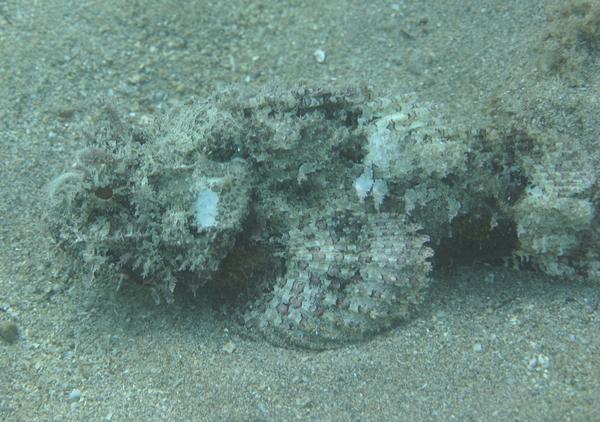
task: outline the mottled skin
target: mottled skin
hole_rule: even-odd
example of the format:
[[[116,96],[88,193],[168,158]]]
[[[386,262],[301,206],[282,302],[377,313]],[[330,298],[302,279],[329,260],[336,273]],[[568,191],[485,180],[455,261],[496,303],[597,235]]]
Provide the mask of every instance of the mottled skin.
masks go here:
[[[247,324],[255,327],[271,341],[277,344],[317,349],[328,348],[367,338],[408,317],[412,308],[422,301],[424,291],[429,285],[428,273],[430,265],[427,260],[433,252],[423,244],[429,238],[418,234],[415,227],[404,222],[400,218],[385,213],[365,215],[348,211],[339,211],[328,217],[320,217],[290,231],[289,252],[285,274],[278,278],[273,289],[273,296],[261,306],[259,302],[246,316]]]

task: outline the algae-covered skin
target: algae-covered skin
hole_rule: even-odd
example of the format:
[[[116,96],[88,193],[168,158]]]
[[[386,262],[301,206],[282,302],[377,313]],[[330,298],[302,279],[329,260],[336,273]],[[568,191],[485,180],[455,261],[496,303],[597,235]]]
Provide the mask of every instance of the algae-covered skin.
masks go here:
[[[148,286],[157,300],[171,301],[176,284],[182,282],[195,292],[209,281],[233,245],[248,211],[251,185],[245,162],[241,160],[218,162],[206,159],[200,149],[202,145],[190,139],[193,133],[175,132],[180,128],[176,124],[167,132],[156,131],[151,135],[130,133],[114,120],[114,112],[108,109],[109,125],[101,127],[89,146],[76,157],[72,170],[53,181],[50,186],[51,207],[47,217],[51,232],[58,245],[84,261],[94,276],[100,273],[108,277],[119,274],[128,279]],[[208,190],[219,196],[218,204],[217,227],[205,227],[198,223],[196,207],[200,193]]]
[[[453,128],[438,117],[432,107],[411,97],[376,97],[366,87],[342,90],[299,88],[248,93],[237,89],[226,90],[182,106],[143,133],[126,129],[111,107],[106,107],[107,123],[101,125],[69,170],[50,184],[49,230],[60,247],[84,262],[96,279],[109,279],[116,274],[149,287],[157,300],[172,301],[175,287],[190,288],[197,296],[219,291],[235,305],[232,314],[248,329],[279,345],[323,349],[363,340],[410,317],[427,295],[432,264],[456,260],[455,248],[464,247],[461,258],[472,261],[508,258],[534,241],[520,230],[561,224],[569,236],[552,238],[557,241],[580,239],[595,211],[571,199],[555,215],[577,208],[590,211],[572,220],[558,218],[542,224],[547,203],[532,195],[535,166],[527,155],[532,139],[475,129]],[[545,255],[564,253],[563,249],[550,249]],[[541,215],[527,215],[529,208]]]

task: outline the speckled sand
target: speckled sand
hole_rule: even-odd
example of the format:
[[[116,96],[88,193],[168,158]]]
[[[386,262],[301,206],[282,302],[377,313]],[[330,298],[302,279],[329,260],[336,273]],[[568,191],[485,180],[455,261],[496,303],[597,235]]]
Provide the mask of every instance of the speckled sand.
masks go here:
[[[150,297],[136,287],[88,283],[84,271],[68,275],[58,263],[39,217],[46,203],[43,186],[66,167],[93,124],[94,109],[102,96],[113,97],[127,119],[144,125],[157,113],[226,84],[334,84],[368,83],[382,92],[412,92],[439,105],[442,112],[458,124],[484,127],[490,109],[501,98],[522,122],[536,118],[531,109],[518,107],[532,97],[556,99],[583,97],[564,120],[592,115],[590,104],[600,104],[600,72],[592,73],[599,60],[588,60],[573,78],[544,73],[546,15],[558,1],[330,1],[141,1],[7,0],[0,3],[0,321],[15,321],[21,335],[12,345],[0,340],[0,420],[19,421],[332,420],[372,421],[415,420],[591,420],[600,419],[600,294],[598,286],[567,283],[535,274],[485,266],[457,267],[436,277],[429,302],[414,320],[368,343],[320,353],[280,349],[245,338],[201,299],[179,294],[173,306],[155,306]],[[598,136],[600,127],[587,125],[573,136]],[[540,101],[536,113],[553,113],[549,102]],[[313,53],[320,48],[326,55],[320,64]]]

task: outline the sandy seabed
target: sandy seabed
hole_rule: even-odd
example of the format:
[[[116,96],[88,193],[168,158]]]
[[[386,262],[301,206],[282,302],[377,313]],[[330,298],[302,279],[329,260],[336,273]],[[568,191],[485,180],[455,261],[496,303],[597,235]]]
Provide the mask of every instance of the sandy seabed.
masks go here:
[[[88,282],[85,271],[65,272],[39,219],[47,202],[43,187],[66,167],[92,129],[99,99],[112,98],[131,122],[142,126],[163,111],[226,85],[303,84],[334,86],[366,83],[382,92],[414,93],[435,105],[458,126],[483,127],[500,118],[514,124],[541,121],[572,131],[569,136],[600,139],[600,128],[594,120],[600,101],[599,51],[569,44],[569,27],[578,16],[563,11],[594,2],[494,1],[399,1],[307,1],[141,1],[0,1],[0,240],[0,322],[16,324],[20,333],[16,342],[0,341],[0,419],[9,421],[96,420],[343,420],[366,421],[409,420],[597,420],[600,413],[600,289],[597,282],[579,283],[551,279],[539,273],[483,265],[455,266],[436,275],[429,302],[413,320],[369,342],[320,353],[282,349],[244,337],[202,299],[179,294],[174,305],[158,307],[140,288]]]

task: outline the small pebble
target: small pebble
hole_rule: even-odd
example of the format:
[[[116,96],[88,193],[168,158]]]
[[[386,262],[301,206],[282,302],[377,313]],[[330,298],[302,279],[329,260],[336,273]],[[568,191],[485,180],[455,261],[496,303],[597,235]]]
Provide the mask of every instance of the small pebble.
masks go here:
[[[236,348],[236,344],[231,341],[230,341],[223,345],[222,350],[227,353],[230,354],[234,352]]]
[[[326,54],[324,50],[320,49],[316,49],[313,53],[313,55],[317,63],[324,63],[326,58]]]
[[[536,369],[536,368],[540,367],[544,369],[548,369],[550,366],[550,360],[548,356],[542,354],[538,354],[537,357],[532,358],[529,362],[529,367],[532,369]]]
[[[82,395],[81,391],[77,389],[73,389],[69,394],[68,399],[71,402],[77,402],[81,399],[81,395]]]
[[[473,347],[473,351],[479,353],[481,353],[483,350],[483,346],[479,343],[475,343]]]
[[[0,324],[0,339],[7,343],[12,344],[17,340],[18,336],[18,328],[15,322],[11,321],[2,321]]]
[[[548,356],[541,354],[539,354],[537,358],[538,363],[540,364],[542,368],[546,369],[550,367],[550,359]]]
[[[535,369],[537,367],[538,363],[537,358],[533,357],[529,362],[529,366],[531,369]]]

